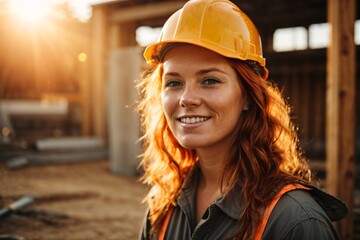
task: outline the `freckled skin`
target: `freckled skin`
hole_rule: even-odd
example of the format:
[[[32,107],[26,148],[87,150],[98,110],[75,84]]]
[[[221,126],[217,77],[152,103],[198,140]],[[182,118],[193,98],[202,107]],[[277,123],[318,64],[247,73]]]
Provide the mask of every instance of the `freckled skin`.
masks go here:
[[[171,130],[178,141],[183,147],[199,150],[211,149],[212,151],[228,149],[231,144],[232,137],[245,103],[244,97],[240,86],[238,77],[235,71],[223,56],[201,47],[190,45],[180,45],[171,49],[166,53],[163,66],[162,87],[162,103],[167,122]],[[180,122],[180,117],[200,117],[208,119],[194,124],[188,123]]]

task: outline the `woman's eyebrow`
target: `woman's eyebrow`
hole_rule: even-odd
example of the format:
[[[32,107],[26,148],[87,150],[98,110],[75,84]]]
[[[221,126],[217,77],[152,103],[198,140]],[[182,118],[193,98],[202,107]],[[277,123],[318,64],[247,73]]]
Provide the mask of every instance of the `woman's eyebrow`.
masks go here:
[[[224,74],[228,74],[227,73],[220,69],[215,67],[211,67],[213,68],[204,69],[197,72],[196,75],[201,75],[206,74],[212,72],[219,72]]]
[[[175,72],[164,72],[162,76],[163,77],[167,76],[176,77],[180,77],[181,75],[179,73]]]
[[[211,68],[203,69],[196,72],[196,75],[202,75],[212,72],[219,72],[224,74],[228,74],[226,72],[218,68],[214,67]],[[182,75],[176,72],[164,72],[162,76],[165,77],[163,76],[167,76],[178,77]]]

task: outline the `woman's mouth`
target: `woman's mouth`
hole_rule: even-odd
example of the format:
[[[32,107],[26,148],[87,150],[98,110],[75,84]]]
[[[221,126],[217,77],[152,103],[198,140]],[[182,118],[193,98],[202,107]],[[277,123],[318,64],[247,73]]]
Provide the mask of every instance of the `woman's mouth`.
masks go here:
[[[208,120],[209,119],[211,118],[209,117],[181,117],[183,118],[179,118],[179,120],[181,123],[192,124],[203,122]]]

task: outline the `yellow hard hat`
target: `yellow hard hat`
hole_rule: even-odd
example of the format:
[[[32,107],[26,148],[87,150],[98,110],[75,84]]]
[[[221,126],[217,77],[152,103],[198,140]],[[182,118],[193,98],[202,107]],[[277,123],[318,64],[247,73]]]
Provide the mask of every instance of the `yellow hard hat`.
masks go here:
[[[265,66],[265,60],[262,55],[261,39],[255,26],[248,16],[244,13],[234,4],[227,0],[190,0],[181,9],[176,12],[168,19],[164,25],[159,38],[157,42],[148,46],[144,52],[144,56],[148,63],[159,60],[162,49],[169,43],[188,43],[200,46],[211,50],[226,57],[244,60],[251,60],[257,62],[264,70],[264,77],[267,78],[268,72]]]

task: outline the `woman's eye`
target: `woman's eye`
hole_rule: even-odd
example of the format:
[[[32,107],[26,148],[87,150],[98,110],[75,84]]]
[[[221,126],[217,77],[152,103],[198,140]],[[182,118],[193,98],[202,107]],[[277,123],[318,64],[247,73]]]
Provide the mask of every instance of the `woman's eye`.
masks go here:
[[[174,87],[178,87],[182,86],[182,83],[179,81],[168,81],[165,86],[166,87],[170,87],[170,88]]]
[[[215,78],[208,78],[204,80],[203,83],[203,84],[208,85],[213,85],[221,82],[217,79]]]

